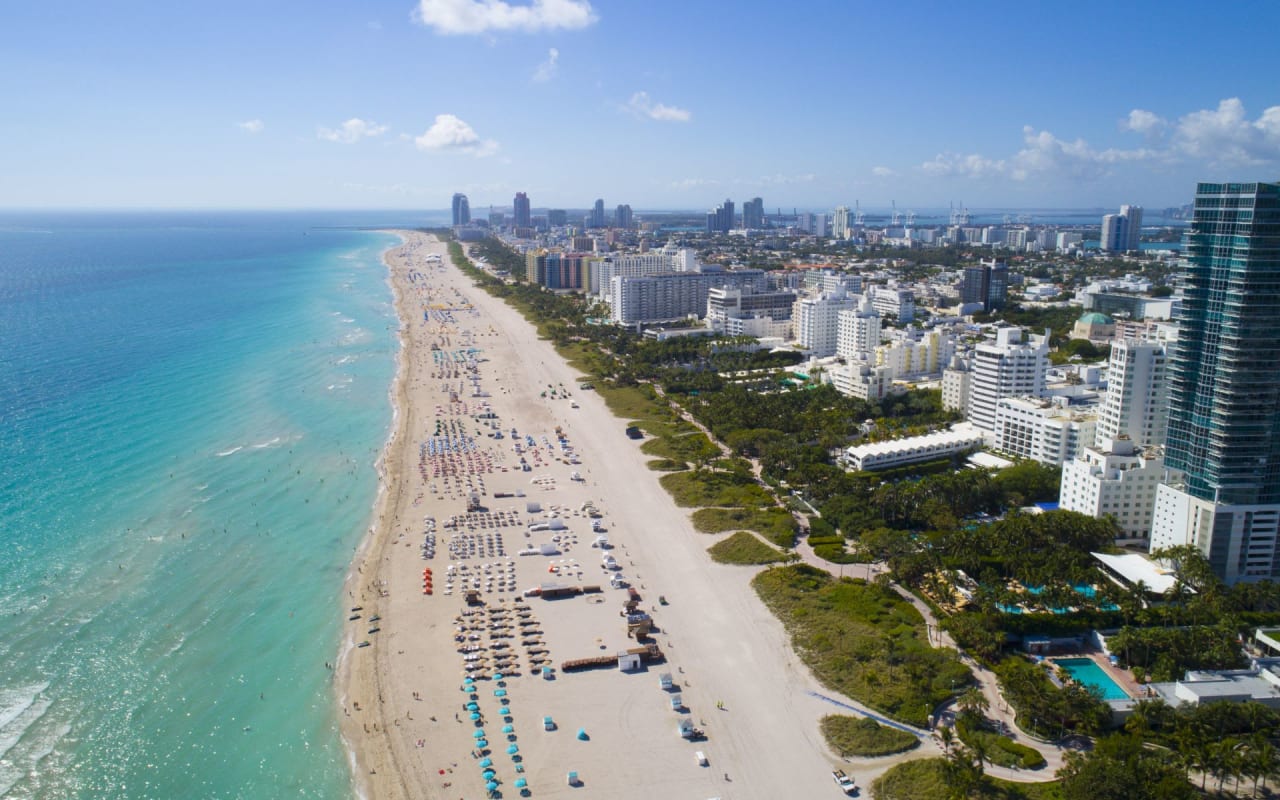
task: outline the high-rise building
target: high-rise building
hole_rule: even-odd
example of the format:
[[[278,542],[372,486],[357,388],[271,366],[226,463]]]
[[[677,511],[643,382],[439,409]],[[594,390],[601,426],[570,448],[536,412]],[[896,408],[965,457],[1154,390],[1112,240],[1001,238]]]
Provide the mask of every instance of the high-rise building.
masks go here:
[[[1135,251],[1139,249],[1143,209],[1139,206],[1122,205],[1119,214],[1104,215],[1102,221],[1100,249],[1105,252],[1120,252]]]
[[[707,233],[727,233],[733,229],[735,218],[735,205],[732,200],[726,199],[723,204],[707,214]]]
[[[832,237],[838,239],[844,239],[848,237],[850,230],[850,211],[847,206],[838,206],[835,210],[832,219]]]
[[[513,205],[513,215],[514,219],[513,223],[515,227],[531,227],[532,222],[530,201],[526,193],[522,192],[517,192],[514,198]]]
[[[838,338],[840,312],[857,310],[857,298],[848,296],[843,290],[832,294],[798,299],[795,303],[792,316],[796,340],[799,346],[807,351],[807,356],[826,357],[836,354]]]
[[[861,354],[869,354],[880,344],[881,324],[881,314],[873,308],[870,297],[863,296],[856,309],[839,311],[837,315],[837,332],[836,355],[852,361]]]
[[[567,212],[562,209],[548,209],[547,214],[548,224],[552,227],[563,227],[567,225]]]
[[[588,216],[588,227],[595,228],[602,228],[607,227],[605,215],[605,207],[603,199],[597,199],[594,203],[592,210]]]
[[[1280,372],[1275,368],[1280,358],[1280,183],[1200,183],[1197,192],[1180,272],[1184,300],[1175,315],[1180,330],[1169,359],[1169,415],[1165,462],[1169,472],[1157,495],[1152,531],[1152,547],[1191,544],[1203,551],[1217,574],[1229,582],[1280,578]]]
[[[465,194],[459,193],[454,193],[452,200],[452,226],[458,226],[470,224],[471,218],[468,198]]]
[[[1156,341],[1116,340],[1111,345],[1107,385],[1099,415],[1097,436],[1099,441],[1126,438],[1139,448],[1160,445],[1165,441],[1168,412],[1166,354],[1166,344]]]
[[[1031,341],[1024,341],[1022,328],[999,328],[994,342],[985,342],[974,347],[969,385],[967,417],[972,424],[986,431],[995,431],[996,404],[1002,398],[1025,396],[1040,397],[1044,395],[1048,358],[1048,336],[1030,337]]]
[[[984,312],[989,313],[994,310],[1003,309],[1006,303],[1008,284],[1008,268],[1006,262],[994,260],[989,261],[983,260],[979,265],[964,267],[960,290],[960,299],[962,304],[982,304]]]
[[[614,218],[614,227],[624,229],[631,229],[633,225],[633,213],[630,204],[621,204],[616,207]]]
[[[756,197],[751,200],[744,203],[743,210],[743,227],[752,230],[759,230],[764,228],[764,210],[763,201],[761,197]]]

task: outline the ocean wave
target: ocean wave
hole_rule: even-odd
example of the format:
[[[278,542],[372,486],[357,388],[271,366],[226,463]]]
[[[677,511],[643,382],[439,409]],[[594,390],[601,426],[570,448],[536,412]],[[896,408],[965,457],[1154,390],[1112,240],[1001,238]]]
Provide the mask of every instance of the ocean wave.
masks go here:
[[[44,684],[36,693],[23,696],[1,716],[0,720],[6,720],[0,727],[0,761],[19,743],[27,731],[41,718],[52,704],[52,699],[40,696],[48,685]],[[24,687],[30,689],[37,687]]]
[[[216,453],[217,457],[224,457],[232,455],[237,452],[243,449],[243,446],[235,446],[227,450]]]
[[[257,443],[252,445],[252,449],[263,449],[278,446],[283,440],[281,436],[277,436],[264,442]]]
[[[47,683],[8,689],[0,689],[0,731],[4,731],[11,722],[23,714],[48,687]]]

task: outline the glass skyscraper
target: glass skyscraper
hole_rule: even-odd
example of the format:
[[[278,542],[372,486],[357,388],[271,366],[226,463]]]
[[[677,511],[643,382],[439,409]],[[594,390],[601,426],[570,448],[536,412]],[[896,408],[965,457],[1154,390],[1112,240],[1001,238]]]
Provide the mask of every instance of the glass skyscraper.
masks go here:
[[[1165,464],[1173,472],[1158,496],[1152,547],[1194,543],[1204,551],[1219,574],[1230,581],[1280,577],[1280,433],[1280,183],[1199,183],[1192,218],[1186,238],[1181,274],[1182,302],[1176,317],[1180,331],[1169,360],[1169,415]]]

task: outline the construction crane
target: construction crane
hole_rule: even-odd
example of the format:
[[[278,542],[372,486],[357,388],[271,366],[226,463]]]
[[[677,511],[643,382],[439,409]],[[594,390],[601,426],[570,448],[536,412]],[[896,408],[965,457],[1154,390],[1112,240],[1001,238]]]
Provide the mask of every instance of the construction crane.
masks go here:
[[[963,201],[961,201],[958,215],[959,225],[966,226],[970,224],[970,215],[968,211],[964,206]]]
[[[949,226],[953,227],[959,225],[959,213],[955,207],[954,202],[950,202]]]
[[[861,211],[859,201],[855,200],[855,225],[860,226],[864,226],[865,217],[864,212]]]
[[[890,222],[891,226],[895,227],[899,226],[901,219],[901,213],[896,208],[896,201],[891,201],[892,207],[891,221]]]

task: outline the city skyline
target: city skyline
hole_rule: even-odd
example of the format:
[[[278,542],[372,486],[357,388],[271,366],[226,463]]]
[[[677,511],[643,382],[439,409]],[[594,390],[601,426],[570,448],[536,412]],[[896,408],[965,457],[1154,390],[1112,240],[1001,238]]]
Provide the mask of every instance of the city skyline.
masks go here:
[[[640,209],[712,209],[728,196],[740,202],[759,195],[771,208],[947,208],[1111,208],[1126,204],[1155,209],[1189,203],[1196,182],[1280,176],[1280,95],[1273,82],[1280,56],[1269,49],[1238,46],[1242,29],[1270,29],[1280,22],[1280,7],[1263,1],[1237,4],[1230,15],[1207,15],[1195,3],[1076,4],[1069,17],[1011,2],[991,2],[978,9],[917,4],[859,8],[825,0],[798,10],[748,1],[727,15],[716,7],[660,1],[641,6],[600,0],[376,0],[354,8],[231,1],[213,16],[194,8],[139,5],[143,19],[95,4],[11,9],[0,37],[7,119],[0,129],[0,208],[444,208],[454,192],[466,193],[477,210],[525,190],[539,208],[579,208],[604,195]],[[738,78],[708,91],[700,76],[717,71],[734,62]]]

